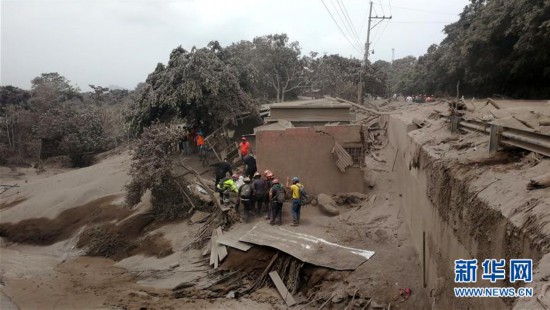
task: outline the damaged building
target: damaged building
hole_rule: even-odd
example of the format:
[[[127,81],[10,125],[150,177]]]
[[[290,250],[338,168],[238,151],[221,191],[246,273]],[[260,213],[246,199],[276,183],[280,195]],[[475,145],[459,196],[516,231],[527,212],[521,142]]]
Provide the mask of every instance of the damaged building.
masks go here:
[[[349,191],[363,192],[363,157],[365,129],[361,125],[353,124],[356,115],[351,111],[351,105],[328,99],[300,101],[280,103],[271,105],[270,113],[265,125],[255,128],[256,139],[255,144],[259,169],[270,169],[283,181],[294,176],[300,177],[302,183],[306,184],[310,192],[317,193],[335,193],[343,191]]]

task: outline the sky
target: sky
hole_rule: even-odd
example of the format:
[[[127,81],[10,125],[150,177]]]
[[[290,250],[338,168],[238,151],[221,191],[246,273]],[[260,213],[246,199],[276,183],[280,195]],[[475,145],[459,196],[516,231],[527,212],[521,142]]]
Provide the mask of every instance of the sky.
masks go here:
[[[0,54],[0,84],[29,89],[33,78],[47,72],[58,72],[84,91],[90,91],[89,84],[134,89],[137,84],[144,81],[159,62],[166,63],[172,50],[180,45],[188,50],[194,46],[201,47],[216,39],[224,46],[242,40],[251,40],[257,36],[276,33],[287,33],[292,41],[299,41],[303,55],[313,51],[321,54],[337,54],[359,58],[363,57],[362,49],[366,40],[369,2],[365,0],[153,0],[0,0],[0,25],[1,29]],[[392,20],[384,20],[371,30],[371,61],[382,60],[391,61],[393,48],[395,60],[409,55],[418,56],[423,55],[431,44],[438,43],[444,38],[443,27],[455,20],[469,0],[373,0],[373,16],[392,16]],[[373,20],[372,26],[379,20]]]

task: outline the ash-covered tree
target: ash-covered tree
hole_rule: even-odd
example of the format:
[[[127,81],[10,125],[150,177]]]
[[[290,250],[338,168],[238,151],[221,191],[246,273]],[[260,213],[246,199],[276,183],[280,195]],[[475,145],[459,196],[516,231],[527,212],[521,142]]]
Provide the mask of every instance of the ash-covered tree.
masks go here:
[[[126,203],[131,207],[138,203],[145,192],[151,189],[152,199],[152,209],[155,219],[172,220],[187,215],[189,210],[195,207],[202,207],[203,204],[190,189],[186,180],[174,174],[175,163],[173,161],[174,143],[178,138],[180,133],[176,129],[160,123],[156,123],[144,129],[132,150],[132,163],[130,171],[131,181],[127,186]]]
[[[162,122],[169,121],[175,118],[187,118],[202,121],[207,128],[215,128],[226,120],[234,119],[243,112],[252,112],[256,111],[254,102],[241,85],[243,78],[240,71],[228,58],[227,54],[217,41],[213,41],[206,47],[187,51],[180,46],[171,52],[169,61],[166,65],[159,63],[156,68],[148,77],[145,85],[138,95],[137,103],[134,107],[131,123],[133,133],[139,133],[146,127],[158,120]]]
[[[0,86],[0,113],[3,113],[5,108],[10,105],[19,106],[26,106],[29,99],[31,95],[29,91],[10,85],[5,86]]]
[[[416,83],[412,83],[415,92],[431,92],[456,95],[456,86],[459,81],[461,94],[478,97],[499,94],[518,98],[547,99],[550,95],[550,46],[550,2],[545,0],[471,0],[460,15],[459,20],[446,26],[444,30],[446,37],[440,44],[431,46],[425,54],[419,58],[412,73],[408,74],[405,78],[411,76]]]
[[[289,42],[288,34],[272,34],[254,38],[253,40],[254,54],[252,60],[260,78],[263,83],[271,88],[275,93],[275,100],[278,102],[285,101],[285,96],[290,92],[304,86],[306,81],[304,76],[305,60],[301,55],[301,49],[297,41]]]
[[[324,55],[324,56],[314,59],[312,78],[312,87],[315,88],[320,89],[321,93],[335,97],[340,97],[348,100],[355,101],[357,97],[357,90],[360,82],[361,64],[360,60],[353,58],[348,58],[337,55]]]
[[[107,149],[107,141],[103,127],[103,121],[97,107],[64,103],[46,110],[39,115],[38,121],[35,127],[36,136],[42,141],[42,156],[50,156],[67,155],[72,159],[75,166],[86,166],[90,162],[82,162],[83,158],[88,154],[94,154]]]
[[[72,85],[70,81],[63,76],[56,72],[44,73],[39,76],[34,78],[31,82],[31,93],[32,95],[31,102],[34,107],[42,107],[46,105],[54,104],[64,102],[73,99],[78,99],[82,102],[82,98],[79,88]]]

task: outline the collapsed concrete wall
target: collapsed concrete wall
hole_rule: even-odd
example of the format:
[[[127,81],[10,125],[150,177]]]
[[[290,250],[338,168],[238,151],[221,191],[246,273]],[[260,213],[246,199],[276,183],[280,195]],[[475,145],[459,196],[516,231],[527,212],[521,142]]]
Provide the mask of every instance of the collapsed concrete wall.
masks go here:
[[[332,150],[336,141],[344,145],[349,144],[355,144],[362,145],[361,125],[352,126],[324,126],[297,128],[289,128],[285,130],[268,130],[256,132],[256,153],[259,172],[269,168],[283,183],[289,177],[298,176],[310,193],[363,192],[363,172],[359,166],[347,167],[344,173],[340,172],[336,166],[335,159],[332,154]]]
[[[483,168],[474,169],[470,166],[457,164],[456,160],[450,159],[430,149],[425,141],[420,141],[422,136],[411,130],[415,128],[406,119],[391,115],[388,122],[388,136],[390,143],[396,150],[396,163],[393,171],[397,189],[402,196],[401,206],[423,269],[424,282],[438,306],[448,309],[501,309],[510,308],[514,300],[497,298],[454,298],[453,287],[463,285],[454,283],[454,260],[461,259],[477,258],[480,262],[487,258],[532,258],[536,263],[549,249],[549,236],[544,233],[544,219],[538,220],[530,215],[533,208],[543,208],[543,204],[531,203],[518,194],[519,189],[491,187],[495,181],[506,177],[496,177],[494,172],[482,174]],[[478,281],[477,286],[491,286],[489,282]],[[522,220],[518,220],[518,214],[523,213]],[[510,285],[503,282],[496,286]],[[482,269],[478,268],[478,280]]]

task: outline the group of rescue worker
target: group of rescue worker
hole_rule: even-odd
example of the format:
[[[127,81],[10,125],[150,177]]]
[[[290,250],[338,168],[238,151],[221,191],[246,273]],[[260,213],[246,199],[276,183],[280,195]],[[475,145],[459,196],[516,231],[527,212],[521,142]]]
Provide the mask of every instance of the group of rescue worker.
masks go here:
[[[283,205],[286,199],[287,190],[290,191],[292,199],[291,212],[293,221],[291,225],[297,227],[300,223],[300,218],[301,208],[305,203],[306,195],[304,187],[299,181],[299,177],[287,178],[285,186],[274,175],[270,170],[265,170],[262,175],[257,170],[255,158],[251,153],[250,144],[243,136],[239,151],[242,160],[245,166],[244,173],[242,176],[233,173],[230,163],[225,159],[221,162],[211,165],[215,167],[215,186],[224,204],[229,204],[231,192],[238,197],[234,208],[238,213],[241,203],[243,206],[243,218],[244,222],[248,222],[252,216],[260,217],[265,216],[271,225],[282,225],[282,213]]]

